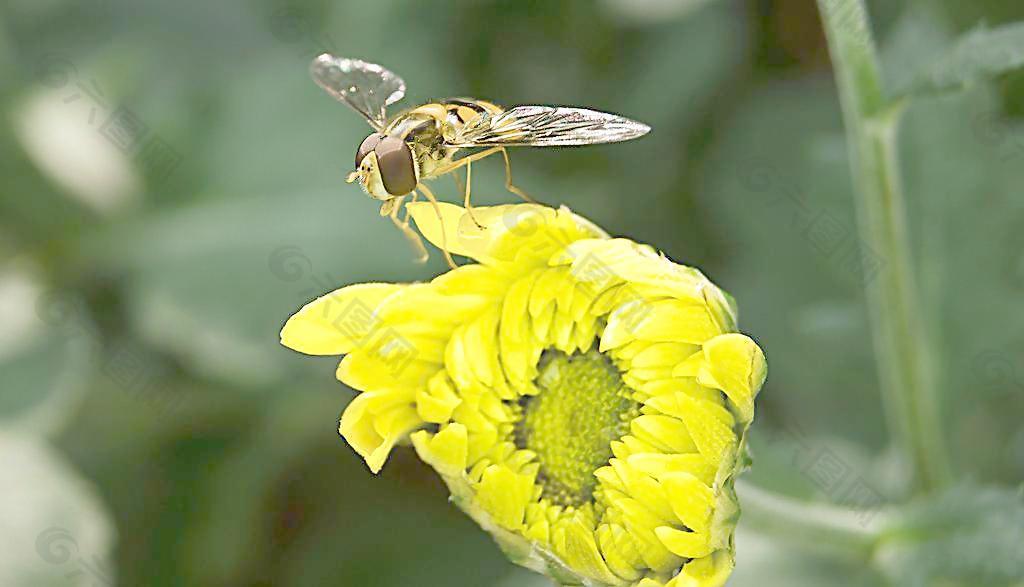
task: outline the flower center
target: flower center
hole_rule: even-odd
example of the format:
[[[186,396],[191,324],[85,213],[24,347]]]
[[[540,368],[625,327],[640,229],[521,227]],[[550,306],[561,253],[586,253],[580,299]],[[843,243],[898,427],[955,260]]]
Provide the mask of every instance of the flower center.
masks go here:
[[[639,414],[639,404],[631,398],[631,391],[622,380],[620,373],[611,360],[595,350],[582,354],[568,355],[560,351],[547,350],[541,358],[536,384],[539,390],[538,395],[523,397],[523,416],[516,426],[515,436],[518,446],[536,452],[541,467],[538,479],[542,486],[544,496],[561,505],[578,506],[590,501],[597,481],[593,471],[607,464],[612,455],[611,442],[617,440],[629,431],[629,422]]]

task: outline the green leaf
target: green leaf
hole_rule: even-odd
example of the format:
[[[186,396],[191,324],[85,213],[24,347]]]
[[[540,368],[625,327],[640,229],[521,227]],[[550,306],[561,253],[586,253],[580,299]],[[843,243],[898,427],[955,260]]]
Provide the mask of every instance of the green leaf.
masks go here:
[[[0,337],[0,419],[0,426],[8,426],[45,434],[51,433],[60,428],[71,415],[74,407],[82,396],[87,382],[97,370],[98,347],[94,328],[83,303],[73,295],[64,292],[44,290],[32,271],[11,265],[0,267],[0,324],[4,325]]]
[[[881,44],[880,50],[886,87],[890,95],[898,96],[910,91],[918,83],[921,73],[934,63],[935,57],[945,51],[952,44],[955,34],[947,23],[923,5],[917,5],[905,11]]]
[[[817,587],[824,585],[839,587],[874,587],[880,585],[880,578],[876,571],[858,561],[840,560],[835,557],[807,551],[784,537],[768,535],[744,529],[742,521],[736,537],[737,551],[736,568],[728,584],[740,587],[754,586],[761,587]]]
[[[870,453],[881,453],[878,439],[884,437],[858,274],[848,259],[857,241],[846,157],[833,88],[817,79],[797,79],[763,85],[737,106],[734,116],[716,132],[719,137],[703,171],[700,196],[701,222],[713,228],[711,247],[719,253],[715,262],[700,264],[709,275],[737,297],[742,330],[755,333],[770,357],[771,373],[759,398],[759,430],[793,440],[794,446],[770,455],[763,438],[754,437],[754,455],[772,470],[795,460],[797,470],[806,468],[823,449],[815,440],[824,434],[860,443]],[[1024,478],[1020,454],[1024,388],[1024,314],[1019,311],[1024,284],[1024,203],[1018,196],[1024,180],[1024,128],[1005,118],[994,93],[984,84],[971,91],[912,101],[905,112],[900,139],[915,268],[919,273],[920,295],[936,337],[951,450],[986,482],[1010,482]],[[917,26],[900,26],[890,38],[889,65],[913,62],[936,45],[934,33]],[[855,459],[843,471],[851,478],[865,475],[882,494],[891,485]],[[779,148],[778,137],[785,137],[786,149]],[[862,418],[845,417],[856,411]]]
[[[979,28],[962,36],[941,59],[936,62],[921,75],[911,89],[911,94],[923,94],[943,92],[959,89],[987,79],[1008,73],[1024,65],[1024,23],[1015,23],[991,29]]]
[[[510,572],[497,583],[496,587],[555,587],[551,579],[523,568],[518,567]]]
[[[428,266],[416,264],[406,241],[387,219],[380,218],[373,203],[359,193],[344,193],[348,185],[330,191],[296,192],[208,201],[149,217],[98,240],[92,253],[100,263],[132,276],[127,307],[136,328],[148,342],[175,355],[198,372],[253,386],[278,382],[290,366],[309,370],[309,362],[280,345],[278,333],[285,320],[308,301],[344,285],[365,281],[401,281],[422,279],[442,270],[444,262],[435,250]]]
[[[251,421],[253,432],[245,445],[228,452],[204,475],[193,494],[205,507],[188,520],[187,539],[181,543],[182,559],[189,561],[189,584],[213,585],[238,584],[256,559],[275,563],[262,571],[269,584],[278,585],[490,585],[511,568],[488,537],[450,503],[434,471],[416,459],[409,447],[397,450],[379,477],[370,474],[362,460],[339,439],[332,421],[322,418],[338,408],[341,398],[332,395],[292,394],[266,406],[263,418]]]
[[[852,201],[853,197],[837,99],[830,80],[811,78],[767,84],[753,92],[718,133],[720,138],[708,161],[700,194],[701,221],[712,228],[716,247],[726,256],[725,263],[701,265],[711,278],[735,295],[740,309],[740,328],[755,333],[770,355],[771,374],[757,402],[776,418],[773,424],[809,447],[799,453],[812,462],[821,447],[810,439],[827,434],[870,444],[884,433],[861,289],[862,272],[857,261],[858,240]],[[854,420],[845,416],[853,410],[865,416]],[[779,137],[785,137],[786,148],[779,148]]]
[[[1004,587],[1024,581],[1024,558],[1021,554],[1021,546],[1024,542],[1024,492],[963,484],[935,498],[909,506],[884,535],[876,552],[875,560],[880,569],[897,584],[906,587],[922,587],[934,585],[960,584],[978,587]]]
[[[940,352],[940,382],[948,404],[950,445],[961,462],[970,463],[972,471],[985,481],[1012,483],[1024,477],[1024,463],[1020,458],[1020,418],[1024,410],[1024,356],[1017,333],[1024,327],[1024,316],[1016,311],[1024,284],[1024,241],[1021,237],[1024,218],[1024,204],[1016,195],[1023,180],[1024,128],[1009,118],[990,84],[982,83],[968,91],[911,100],[904,113],[901,136],[901,159],[908,196],[908,220],[911,224],[923,303]],[[912,83],[909,72],[948,45],[943,24],[923,11],[910,11],[888,39],[884,54],[892,85]]]

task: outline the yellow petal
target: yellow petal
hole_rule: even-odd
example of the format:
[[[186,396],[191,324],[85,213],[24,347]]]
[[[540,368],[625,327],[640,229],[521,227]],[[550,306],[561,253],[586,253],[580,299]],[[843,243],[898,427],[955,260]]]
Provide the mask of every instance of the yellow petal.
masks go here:
[[[624,528],[617,524],[602,524],[598,529],[596,536],[603,556],[609,568],[621,579],[625,581],[634,581],[639,578],[644,564],[637,548],[636,543]]]
[[[545,544],[549,543],[550,539],[550,524],[546,519],[542,519],[529,525],[529,526],[523,535],[530,539]]]
[[[481,308],[493,303],[493,298],[482,295],[467,295],[445,294],[432,284],[412,284],[407,286],[401,295],[388,298],[382,302],[377,312],[381,320],[400,329],[403,333],[431,335],[446,337],[454,326],[475,316]]]
[[[725,550],[720,550],[711,555],[691,561],[684,566],[681,573],[665,587],[721,587],[725,584],[731,573],[734,566],[734,561],[731,553]]]
[[[478,264],[467,264],[441,274],[432,280],[431,284],[440,293],[453,296],[477,295],[497,300],[505,296],[509,283],[509,275],[494,268]]]
[[[468,324],[464,334],[464,350],[469,367],[477,380],[485,387],[493,389],[496,377],[503,376],[497,363],[497,328],[500,315],[497,306],[490,311],[484,313]]]
[[[438,433],[432,435],[426,431],[422,430],[410,435],[419,457],[438,470],[441,474],[453,477],[462,474],[468,465],[468,433],[466,427],[458,423],[452,423],[442,428]]]
[[[287,321],[280,334],[282,344],[294,350],[311,355],[339,355],[348,353],[365,343],[369,334],[380,326],[380,319],[373,314],[377,307],[386,298],[407,286],[399,284],[379,283],[367,283],[348,286],[322,296],[304,306]]]
[[[410,405],[399,406],[385,411],[381,414],[372,414],[371,404],[385,394],[384,392],[370,392],[356,397],[348,406],[342,416],[339,431],[349,444],[362,456],[373,473],[379,472],[393,446],[406,435],[422,423],[415,411]]]
[[[669,342],[652,344],[633,357],[630,364],[631,368],[648,368],[673,367],[700,350],[700,346],[688,344]]]
[[[468,256],[489,265],[499,262],[513,263],[522,268],[546,263],[547,258],[567,245],[582,238],[605,237],[605,233],[591,223],[573,214],[567,209],[553,210],[547,207],[533,204],[508,205],[489,207],[473,207],[474,216],[484,228],[477,227],[460,206],[442,202],[435,207],[429,201],[406,205],[418,227],[427,239],[437,247],[447,246],[450,253]]]
[[[665,521],[670,521],[674,519],[674,513],[670,505],[665,491],[659,483],[649,476],[634,469],[624,460],[615,458],[609,461],[621,481],[626,493],[643,503],[648,511]]]
[[[738,439],[732,429],[733,419],[727,410],[715,404],[696,399],[684,393],[678,392],[673,395],[663,395],[648,399],[644,404],[664,414],[680,419],[684,424],[690,437],[700,453],[706,458],[709,463],[717,464],[724,458],[730,458]]]
[[[682,412],[688,414],[685,421],[689,434],[700,453],[705,456],[710,463],[718,463],[724,460],[733,460],[738,439],[732,428],[732,417],[721,407],[694,399],[685,394],[679,393],[676,398]]]
[[[361,352],[351,353],[342,360],[336,372],[336,377],[343,383],[357,390],[393,389],[403,387],[415,388],[424,384],[428,378],[436,373],[441,368],[437,363],[422,361],[416,358],[416,349],[398,352],[386,358]]]
[[[500,465],[490,465],[484,471],[481,479],[476,488],[476,503],[491,515],[496,523],[507,529],[514,530],[520,529],[523,524],[527,503],[531,501],[533,484],[527,475],[517,474],[506,466]]]
[[[661,482],[666,492],[673,511],[676,517],[692,531],[707,535],[710,531],[711,520],[715,497],[712,488],[696,477],[687,473],[674,473],[665,476]]]
[[[681,560],[678,556],[670,552],[656,536],[654,530],[662,521],[651,513],[636,500],[630,498],[612,497],[613,506],[623,512],[622,520],[626,528],[638,543],[638,549],[645,563],[651,568],[660,572],[666,572],[680,564]]]
[[[697,558],[705,556],[712,552],[707,535],[694,532],[687,532],[666,526],[662,526],[655,529],[655,534],[661,542],[672,553],[685,558]]]
[[[503,301],[500,330],[502,338],[517,343],[524,341],[528,333],[527,329],[528,325],[527,310],[536,274],[531,274],[511,284]]]
[[[696,344],[701,344],[716,335],[720,334],[720,329],[705,305],[672,300],[650,301],[640,298],[636,298],[616,308],[610,315],[607,327],[601,341],[601,351],[609,350],[634,339],[656,342],[678,342]]]
[[[493,258],[524,267],[546,264],[550,258],[575,241],[592,238],[607,238],[607,234],[595,225],[573,213],[565,207],[554,210],[548,207],[530,204],[497,206],[488,212],[493,215],[481,222],[486,224],[492,238],[487,251]]]
[[[753,419],[754,399],[766,377],[766,361],[763,353],[756,343],[745,335],[733,333],[721,335],[707,342],[704,346],[704,354],[706,362],[698,375],[698,382],[702,385],[721,389],[735,405],[741,420],[747,424]]]
[[[700,453],[682,454],[641,453],[629,456],[627,462],[635,469],[650,475],[661,481],[672,473],[687,473],[693,475],[707,485],[713,484],[718,467],[711,465]]]
[[[703,352],[690,356],[682,362],[675,366],[673,370],[673,376],[681,378],[684,377],[696,378],[701,373],[701,369],[706,362],[706,358]]]
[[[444,372],[439,372],[431,378],[427,386],[416,391],[416,402],[418,412],[423,421],[442,424],[449,421],[454,411],[462,401],[456,393]]]
[[[594,277],[604,274],[614,275],[618,280],[625,281],[642,293],[698,302],[705,300],[704,288],[714,287],[699,270],[674,263],[649,246],[636,243],[627,239],[606,239],[602,240],[583,240],[572,243],[560,260],[571,259],[573,266],[573,272],[591,276],[587,281],[594,281]]]
[[[407,203],[407,208],[420,231],[427,240],[440,249],[446,249],[450,254],[468,256],[484,264],[492,260],[484,253],[486,246],[486,231],[480,229],[471,223],[463,223],[462,219],[465,214],[464,208],[453,204],[442,202],[435,204],[429,202]],[[480,214],[481,208],[475,208],[474,212]]]
[[[664,452],[685,453],[696,451],[696,446],[690,436],[684,423],[678,419],[670,416],[658,415],[642,415],[630,421],[630,431],[638,438],[661,448]]]
[[[724,405],[724,395],[718,390],[705,387],[698,384],[695,379],[696,373],[690,377],[674,377],[649,381],[643,384],[638,390],[650,396],[672,395],[676,393],[684,393],[696,399],[720,405]],[[696,353],[700,357],[703,362],[703,353]]]
[[[599,550],[592,528],[588,528],[586,523],[578,517],[557,529],[553,540],[556,553],[571,568],[580,573],[604,583],[618,583],[619,579],[608,567]]]

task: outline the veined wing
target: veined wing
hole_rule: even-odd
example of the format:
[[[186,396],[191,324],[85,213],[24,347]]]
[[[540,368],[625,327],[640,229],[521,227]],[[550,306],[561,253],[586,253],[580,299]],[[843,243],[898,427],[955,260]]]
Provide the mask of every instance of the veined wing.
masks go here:
[[[310,66],[310,72],[315,82],[336,99],[346,104],[360,114],[379,132],[387,124],[386,107],[404,97],[406,87],[404,81],[394,73],[379,65],[355,59],[337,57],[328,53],[324,53],[314,58]]]
[[[644,135],[650,131],[650,127],[642,123],[613,114],[581,108],[554,106],[518,106],[498,114],[488,114],[471,121],[461,128],[452,141],[445,141],[452,147],[516,146],[572,146],[619,142],[633,139]]]

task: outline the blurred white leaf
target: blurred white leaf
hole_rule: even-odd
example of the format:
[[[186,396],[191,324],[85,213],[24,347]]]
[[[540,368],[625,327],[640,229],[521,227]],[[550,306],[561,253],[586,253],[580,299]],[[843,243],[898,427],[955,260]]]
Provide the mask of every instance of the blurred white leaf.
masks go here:
[[[1009,587],[1024,584],[1024,557],[1021,550],[1024,543],[1024,494],[1020,491],[963,484],[938,497],[912,505],[903,512],[883,538],[875,556],[876,563],[896,584],[906,587],[926,587],[934,585],[970,585],[976,587]]]
[[[614,15],[639,24],[647,24],[663,22],[684,17],[709,2],[711,0],[601,0],[603,5],[607,11]]]
[[[796,547],[784,538],[777,536],[768,536],[745,529],[741,523],[736,536],[737,566],[728,583],[729,587],[818,587],[825,585],[836,587],[875,587],[879,585],[879,579],[875,573],[861,563],[837,560],[828,556],[811,553]]]
[[[1024,23],[1014,23],[991,29],[982,27],[965,34],[955,41],[942,57],[925,70],[911,89],[911,93],[923,94],[947,91],[963,88],[980,81],[1006,74],[1024,66]]]
[[[0,324],[5,325],[0,331],[0,360],[32,342],[34,338],[40,335],[42,325],[35,313],[35,304],[43,292],[27,267],[0,267]]]
[[[108,558],[114,542],[114,530],[105,508],[92,487],[79,476],[60,455],[42,441],[10,431],[0,431],[0,585],[7,587],[46,587],[111,586],[115,585],[113,570]]]
[[[14,114],[14,126],[16,134],[28,156],[39,169],[64,189],[73,198],[101,213],[109,213],[126,205],[138,196],[141,186],[141,181],[126,154],[99,130],[110,114],[73,85],[78,82],[67,80],[66,87],[32,95]]]

